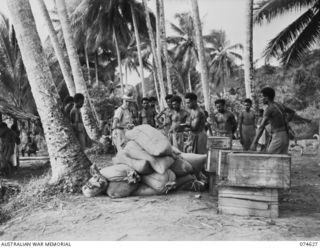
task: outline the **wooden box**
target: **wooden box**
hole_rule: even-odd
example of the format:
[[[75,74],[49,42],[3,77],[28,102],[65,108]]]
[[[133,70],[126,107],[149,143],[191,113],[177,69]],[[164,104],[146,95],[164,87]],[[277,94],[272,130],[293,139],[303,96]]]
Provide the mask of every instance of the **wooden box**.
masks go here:
[[[215,172],[215,174],[218,167],[219,151],[221,150],[215,149],[209,149],[207,153],[207,162],[205,167],[205,171],[210,172]]]
[[[279,216],[278,197],[278,189],[268,189],[233,187],[223,186],[219,186],[218,191],[218,210],[220,214],[229,214],[245,216],[256,216],[261,217],[276,218]]]
[[[231,137],[227,137],[213,136],[209,136],[207,142],[207,146],[208,150],[213,149],[227,149],[231,150],[232,148],[232,141]]]
[[[227,156],[228,167],[227,178],[227,184],[240,187],[254,187],[277,188],[281,188],[285,189],[290,187],[291,156],[287,155],[269,154],[245,153],[229,153]]]

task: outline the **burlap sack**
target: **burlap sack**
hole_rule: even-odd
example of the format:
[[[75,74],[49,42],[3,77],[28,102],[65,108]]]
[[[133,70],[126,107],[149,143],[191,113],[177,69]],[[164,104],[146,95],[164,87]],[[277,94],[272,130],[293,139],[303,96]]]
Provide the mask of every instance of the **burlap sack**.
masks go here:
[[[101,194],[105,191],[108,186],[108,182],[107,179],[100,175],[94,175],[93,177],[89,179],[87,183],[82,187],[82,191],[85,197],[93,197]]]
[[[182,153],[181,152],[180,157],[188,162],[192,165],[194,171],[192,172],[195,173],[199,172],[203,170],[204,170],[207,158],[207,156],[206,154],[202,154],[186,153]]]
[[[155,160],[154,164],[151,164],[151,166],[154,170],[156,172],[160,174],[164,174],[172,165],[175,161],[171,156],[166,156],[162,157],[156,157],[154,158]]]
[[[113,182],[118,182],[123,181],[131,183],[135,183],[140,181],[140,177],[130,166],[123,164],[118,164],[110,166],[104,168],[100,170],[101,175],[103,175],[108,181]]]
[[[148,161],[150,165],[155,164],[155,158],[144,150],[144,149],[135,142],[133,141],[129,141],[126,145],[123,151],[128,157],[133,159],[142,160]]]
[[[172,148],[170,143],[167,137],[163,135],[160,131],[154,128],[149,125],[139,125],[131,130],[126,132],[126,139],[134,141],[138,144],[151,155],[155,156],[159,156],[172,155]]]
[[[154,173],[153,173],[149,175],[142,176],[142,182],[152,188],[160,194],[166,193],[174,187],[175,187],[175,183],[176,177],[174,173],[170,170],[167,170],[164,174]]]
[[[175,174],[177,177],[181,177],[191,173],[193,173],[193,168],[191,164],[187,161],[181,158],[177,158],[174,163],[171,165],[170,170],[172,170]]]
[[[129,166],[133,169],[140,174],[144,175],[145,174],[149,174],[153,172],[152,168],[150,166],[148,161],[146,160],[139,159],[135,159],[128,157],[124,151],[119,151],[116,156],[112,159],[114,165],[115,164],[124,164]]]
[[[149,186],[144,184],[140,184],[136,191],[135,190],[132,194],[132,196],[148,196],[157,195],[158,193],[158,192]]]
[[[121,198],[130,196],[139,186],[139,184],[138,183],[134,184],[129,184],[125,182],[110,182],[106,192],[109,197],[114,198]]]

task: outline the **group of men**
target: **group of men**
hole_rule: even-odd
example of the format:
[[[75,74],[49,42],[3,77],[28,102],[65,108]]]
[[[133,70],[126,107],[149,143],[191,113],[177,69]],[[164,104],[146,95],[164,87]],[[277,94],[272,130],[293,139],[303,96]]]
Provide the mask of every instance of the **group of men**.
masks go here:
[[[260,108],[260,115],[255,113],[252,109],[252,102],[249,98],[244,100],[244,110],[240,114],[237,121],[235,115],[226,108],[226,102],[223,98],[215,101],[216,110],[214,115],[209,118],[208,113],[198,105],[196,93],[187,93],[184,98],[185,107],[181,106],[183,101],[181,97],[177,95],[167,95],[165,99],[167,104],[166,108],[158,113],[156,109],[156,98],[142,98],[141,103],[142,107],[135,118],[132,109],[134,99],[127,96],[123,97],[123,103],[115,112],[112,128],[112,139],[118,151],[122,149],[125,142],[125,131],[132,129],[135,125],[148,124],[159,129],[167,136],[172,145],[185,152],[189,152],[199,154],[205,154],[207,151],[207,135],[226,136],[234,138],[237,130],[239,130],[240,140],[244,150],[256,150],[258,145],[260,145],[260,150],[270,153],[284,154],[288,152],[289,138],[289,127],[288,123],[292,118],[295,112],[281,104],[274,101],[275,95],[274,89],[267,87],[261,90],[261,99],[266,108],[264,111]],[[265,138],[267,131],[269,138]]]

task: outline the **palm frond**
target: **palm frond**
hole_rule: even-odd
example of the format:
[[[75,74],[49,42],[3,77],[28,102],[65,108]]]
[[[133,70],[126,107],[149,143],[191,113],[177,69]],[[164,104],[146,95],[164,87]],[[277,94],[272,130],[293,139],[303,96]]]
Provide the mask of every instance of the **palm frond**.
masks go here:
[[[186,35],[184,31],[179,27],[173,23],[170,23],[170,25],[174,32],[175,31],[178,35],[182,36]]]
[[[314,5],[319,0],[271,0],[263,3],[261,7],[260,5],[256,11],[254,11],[254,22],[260,24],[262,24],[265,19],[268,23],[269,22],[276,17],[283,14],[295,9],[298,10],[302,9],[304,7],[308,7]]]
[[[314,13],[312,9],[308,9],[308,10],[292,23],[288,26],[269,42],[264,52],[264,57],[265,55],[267,62],[271,57],[275,57],[280,56],[281,52],[285,51],[288,45],[298,37],[300,33],[310,22],[314,16]]]
[[[281,62],[286,65],[291,65],[295,62],[300,62],[309,49],[310,50],[315,43],[320,40],[320,11],[319,11],[310,22],[306,28],[301,32],[299,36],[294,42],[281,56]]]

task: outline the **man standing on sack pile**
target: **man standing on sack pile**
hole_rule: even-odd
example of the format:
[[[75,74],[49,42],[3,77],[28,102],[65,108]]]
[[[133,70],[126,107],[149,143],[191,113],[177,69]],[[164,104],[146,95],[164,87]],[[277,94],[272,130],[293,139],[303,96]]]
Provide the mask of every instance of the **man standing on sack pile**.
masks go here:
[[[185,131],[189,131],[188,139],[184,149],[186,152],[198,154],[207,154],[207,136],[205,128],[206,128],[206,117],[202,109],[198,106],[196,94],[192,93],[187,93],[185,97],[187,107],[190,111],[190,113],[185,130]]]
[[[288,154],[289,139],[289,135],[290,129],[288,123],[293,117],[295,113],[295,111],[281,104],[274,101],[275,96],[275,92],[273,88],[269,87],[266,87],[261,90],[262,102],[267,105],[268,105],[264,112],[263,118],[256,135],[251,145],[250,150],[256,150],[259,138],[260,138],[267,124],[269,123],[271,127],[271,141],[267,149],[267,153],[280,154]]]
[[[130,110],[130,105],[134,104],[134,100],[133,96],[124,95],[122,98],[123,102],[123,104],[115,111],[113,119],[112,132],[112,140],[118,152],[122,150],[125,143],[125,132],[128,130],[132,129],[134,126],[134,122],[132,113]]]

